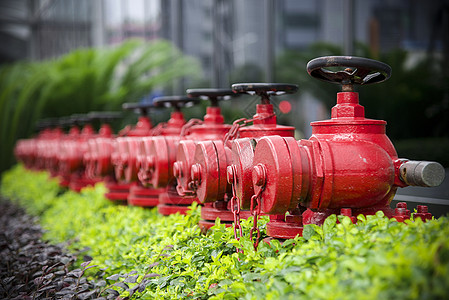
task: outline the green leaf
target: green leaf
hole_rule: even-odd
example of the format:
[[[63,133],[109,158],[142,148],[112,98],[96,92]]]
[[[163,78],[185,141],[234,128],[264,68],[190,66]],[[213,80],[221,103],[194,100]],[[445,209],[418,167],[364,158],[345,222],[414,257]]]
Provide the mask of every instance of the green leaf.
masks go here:
[[[304,239],[309,240],[316,234],[314,227],[311,225],[305,225],[303,231],[303,235]]]

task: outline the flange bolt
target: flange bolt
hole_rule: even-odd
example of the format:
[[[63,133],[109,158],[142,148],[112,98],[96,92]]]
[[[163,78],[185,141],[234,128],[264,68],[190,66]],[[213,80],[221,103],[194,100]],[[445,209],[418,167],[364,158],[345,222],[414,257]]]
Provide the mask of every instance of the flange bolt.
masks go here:
[[[352,209],[350,208],[341,208],[340,215],[345,216],[351,217],[352,215]]]
[[[178,161],[176,161],[175,163],[174,161],[173,168],[173,173],[176,178],[180,178],[182,174],[182,162]]]
[[[155,164],[155,159],[153,155],[149,155],[151,156],[147,156],[147,168],[149,169],[153,169]]]
[[[233,184],[234,182],[234,173],[233,166],[231,165],[229,166],[227,166],[227,181],[229,184]]]
[[[255,166],[254,166],[252,175],[253,177],[253,183],[258,186],[262,186],[265,184],[266,180],[266,169],[264,165],[260,163]]]
[[[428,207],[424,205],[417,205],[417,212],[420,213],[428,213]]]
[[[191,170],[191,176],[193,181],[198,181],[198,183],[201,179],[201,169],[202,169],[200,164],[198,163],[196,163],[192,165]]]

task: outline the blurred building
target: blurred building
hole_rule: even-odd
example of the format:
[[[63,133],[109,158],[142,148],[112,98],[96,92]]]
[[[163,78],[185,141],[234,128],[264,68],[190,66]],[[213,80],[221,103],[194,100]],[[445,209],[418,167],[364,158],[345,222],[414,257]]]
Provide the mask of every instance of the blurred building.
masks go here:
[[[24,0],[0,0],[0,63],[13,61],[26,58],[38,60],[55,57],[68,52],[76,48],[85,47],[92,45],[92,26],[90,10],[90,4],[88,0],[66,1]]]
[[[272,60],[269,56],[276,56],[286,49],[302,50],[312,43],[319,41],[329,42],[344,47],[346,54],[351,54],[354,41],[365,43],[377,51],[386,51],[396,48],[418,51],[442,48],[448,31],[447,25],[449,0],[426,1],[410,0],[367,0],[363,1],[343,0],[159,0],[0,0],[0,48],[1,62],[24,58],[41,59],[58,56],[75,48],[118,43],[129,37],[138,37],[146,39],[167,38],[188,54],[195,56],[201,61],[206,78],[213,78],[211,85],[227,85],[230,72],[238,66],[251,64],[258,65],[266,72]]]

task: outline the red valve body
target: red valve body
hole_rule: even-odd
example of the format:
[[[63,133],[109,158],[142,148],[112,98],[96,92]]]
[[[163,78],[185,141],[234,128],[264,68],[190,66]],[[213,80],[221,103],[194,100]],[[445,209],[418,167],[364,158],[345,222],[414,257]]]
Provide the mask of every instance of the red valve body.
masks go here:
[[[149,149],[149,155],[152,161],[151,177],[150,181],[153,186],[162,187],[168,187],[168,192],[160,196],[160,202],[158,206],[158,211],[165,215],[175,213],[186,213],[188,204],[189,206],[197,197],[192,197],[188,183],[191,182],[190,175],[190,169],[193,162],[193,157],[195,149],[195,145],[200,141],[207,140],[222,140],[229,130],[231,126],[227,124],[223,124],[224,120],[219,107],[212,106],[207,108],[204,120],[201,124],[196,124],[188,128],[184,127],[184,136],[178,137],[161,137],[153,139],[153,143]],[[178,186],[176,186],[175,176],[178,182]]]
[[[35,160],[36,154],[35,156],[36,151],[35,146],[37,137],[29,139],[19,139],[16,144],[14,148],[14,155],[17,161],[18,161],[22,162],[27,169],[32,169],[34,166]]]
[[[191,169],[194,159],[196,145],[201,141],[223,140],[232,125],[224,124],[224,120],[219,107],[207,107],[207,111],[203,124],[192,126],[186,136],[179,141],[179,146],[177,146],[176,161],[173,165],[173,174],[170,180],[176,178],[178,195],[185,196],[195,197],[195,191],[191,188],[190,183],[192,182],[191,173]]]
[[[137,177],[137,168],[136,164],[137,160],[137,152],[139,140],[142,137],[148,136],[152,135],[152,125],[148,116],[140,116],[135,126],[128,125],[118,133],[121,136],[110,142],[110,148],[112,148],[111,161],[114,171],[114,176],[107,179],[106,186],[108,191],[105,195],[106,198],[112,201],[126,201],[130,195],[130,190],[131,186],[136,185]]]
[[[145,137],[140,141],[138,152],[138,166],[139,170],[138,174],[139,180],[144,186],[164,187],[168,184],[169,177],[172,173],[172,165],[174,160],[177,144],[179,143],[180,135],[182,128],[185,124],[185,120],[182,112],[178,111],[171,112],[171,117],[165,125],[160,127],[155,136]]]
[[[186,160],[190,157],[193,161],[191,170],[186,168],[183,172],[190,173],[190,180],[195,182],[195,188],[192,194],[198,197],[200,202],[206,203],[201,212],[202,221],[199,223],[204,232],[213,225],[217,216],[225,223],[230,226],[233,219],[229,201],[231,194],[231,185],[227,180],[227,167],[232,164],[236,166],[236,175],[239,179],[235,187],[236,194],[239,199],[243,203],[242,208],[249,209],[249,204],[251,197],[254,193],[252,182],[252,164],[255,143],[259,138],[269,135],[277,135],[285,137],[294,137],[294,127],[278,125],[276,122],[276,116],[273,110],[273,105],[269,104],[259,104],[256,108],[256,114],[253,118],[253,125],[241,127],[238,132],[239,138],[226,145],[220,140],[203,141],[198,143],[192,150],[193,156],[187,156],[181,161]],[[246,218],[250,216],[250,211],[241,211],[240,218]],[[188,185],[188,181],[183,184]]]
[[[262,138],[257,145],[253,163],[254,167],[252,177],[256,193],[263,187],[262,198],[262,213],[278,215],[283,214],[287,211],[293,212],[288,218],[272,217],[267,227],[267,234],[273,237],[290,238],[302,233],[302,224],[322,224],[330,214],[339,214],[342,209],[351,208],[354,215],[363,214],[373,214],[381,209],[389,218],[396,214],[389,206],[398,186],[406,186],[399,178],[399,167],[403,160],[399,160],[391,142],[385,134],[386,121],[368,119],[364,118],[364,108],[358,104],[358,93],[350,92],[343,92],[337,94],[337,104],[332,110],[332,119],[312,123],[312,137],[308,140],[296,141],[292,138],[270,137]]]
[[[174,135],[179,136],[182,126],[186,123],[182,112],[178,111],[173,111],[170,118],[166,123],[162,123],[153,129],[152,136],[140,137],[137,141],[136,149],[132,151],[137,153],[135,166],[137,171],[137,178],[140,184],[133,185],[130,190],[130,193],[128,197],[128,204],[136,206],[153,207],[158,205],[161,194],[166,194],[167,192],[166,187],[158,187],[160,188],[151,187],[149,179],[153,176],[150,172],[149,159],[149,149],[155,145],[154,140],[158,141],[165,138],[169,141]],[[156,146],[160,155],[167,153],[157,146]]]
[[[41,145],[41,157],[43,157],[44,163],[44,168],[49,171],[51,176],[54,177],[57,175],[58,169],[57,161],[59,146],[59,140],[65,135],[60,127],[56,127],[51,131],[51,135]]]
[[[70,179],[69,188],[73,190],[78,192],[84,187],[89,185],[93,185],[97,182],[87,177],[85,171],[86,165],[84,159],[89,150],[89,146],[88,144],[90,140],[96,137],[95,132],[93,128],[90,124],[86,124],[81,131],[77,138],[67,140],[65,144],[65,160],[62,167],[63,177],[70,173]]]
[[[14,148],[14,154],[17,160],[23,162],[26,168],[31,169],[35,169],[39,170],[44,168],[44,162],[43,157],[44,153],[41,149],[43,145],[42,141],[51,138],[53,130],[46,128],[39,132],[34,138],[26,139],[22,139],[18,140]]]
[[[111,171],[110,158],[112,148],[110,143],[106,143],[105,140],[109,141],[113,139],[113,134],[112,129],[109,124],[102,124],[96,137],[89,140],[88,143],[88,152],[84,156],[84,160],[86,171],[86,177],[91,179],[102,180],[104,176],[105,176]]]
[[[60,144],[60,148],[58,157],[59,163],[59,169],[60,185],[65,187],[69,186],[71,174],[73,170],[75,170],[74,166],[70,166],[70,161],[71,163],[70,157],[72,156],[71,152],[73,148],[71,143],[76,143],[80,136],[80,129],[76,126],[72,126],[67,134],[61,138]]]
[[[137,148],[140,137],[148,136],[152,136],[152,126],[149,118],[145,116],[140,116],[137,123],[134,128],[127,126],[122,130],[122,134],[127,136],[119,137],[117,139],[117,146],[114,162],[115,166],[116,178],[120,183],[127,182],[125,183],[135,182],[137,179],[137,170],[136,166],[137,156]]]

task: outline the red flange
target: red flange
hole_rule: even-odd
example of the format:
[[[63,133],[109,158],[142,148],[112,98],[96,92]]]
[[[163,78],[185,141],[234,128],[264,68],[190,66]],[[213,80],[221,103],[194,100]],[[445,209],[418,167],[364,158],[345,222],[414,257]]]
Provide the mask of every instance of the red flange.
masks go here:
[[[159,197],[158,212],[164,215],[168,215],[173,214],[178,212],[181,214],[186,214],[190,205],[194,202],[198,202],[197,198],[189,197],[184,197],[177,194],[174,186],[171,186],[166,189],[166,191],[160,194]]]
[[[154,137],[148,140],[145,148],[148,149],[144,169],[147,174],[149,183],[154,187],[165,187],[171,183],[175,183],[173,172],[173,165],[176,159],[176,150],[180,140],[180,136],[161,136],[157,137]]]
[[[159,195],[165,192],[166,188],[155,189],[145,188],[139,185],[133,185],[130,189],[127,201],[129,205],[145,207],[156,207],[159,203]]]
[[[215,219],[220,218],[221,223],[228,227],[232,226],[234,219],[234,215],[231,210],[228,206],[226,201],[224,207],[219,207],[218,203],[222,202],[224,201],[218,201],[214,203],[206,203],[201,209],[201,219],[199,222],[200,229],[204,233],[213,226],[215,225]],[[247,219],[252,217],[250,211],[241,210],[239,217],[242,219]]]
[[[184,206],[168,205],[159,203],[157,207],[158,208],[158,212],[163,215],[169,215],[178,213],[182,215],[186,215],[189,209],[189,206]]]
[[[113,181],[106,181],[105,185],[108,191],[109,192],[105,193],[105,197],[109,200],[114,201],[126,202],[128,197],[130,188],[132,184],[125,184],[117,183]]]

